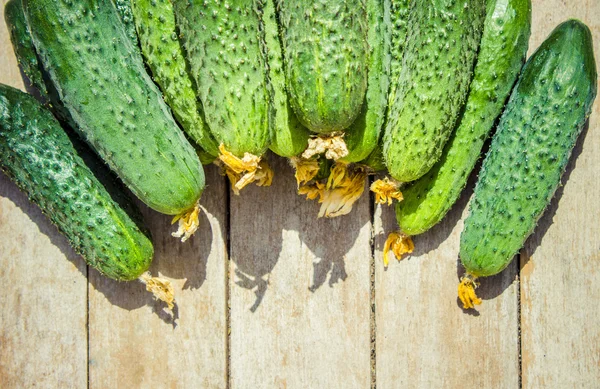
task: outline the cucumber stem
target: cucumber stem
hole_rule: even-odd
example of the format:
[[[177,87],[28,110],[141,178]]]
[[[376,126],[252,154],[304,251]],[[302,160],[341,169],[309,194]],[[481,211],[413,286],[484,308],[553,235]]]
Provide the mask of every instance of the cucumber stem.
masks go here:
[[[383,204],[392,205],[393,198],[399,201],[403,201],[403,196],[401,190],[400,192],[401,183],[397,181],[386,176],[384,179],[379,179],[373,182],[369,189],[375,194],[375,202],[378,204]]]
[[[476,282],[477,277],[469,273],[467,273],[463,278],[462,276],[461,281],[458,287],[458,296],[462,303],[464,309],[469,309],[474,308],[474,305],[480,305],[482,302],[482,300],[476,296],[475,289],[479,286],[479,282]]]
[[[384,245],[383,256],[384,266],[387,267],[389,263],[388,258],[389,252],[392,251],[398,261],[401,260],[403,255],[412,253],[414,249],[414,244],[411,237],[399,231],[389,234]]]
[[[348,155],[349,153],[347,146],[343,138],[345,134],[342,132],[334,132],[330,134],[317,136],[312,136],[308,141],[308,146],[301,156],[305,159],[309,159],[316,155],[325,153],[326,158],[336,161]]]
[[[152,277],[150,273],[146,272],[147,273],[142,274],[138,279],[146,285],[146,290],[150,292],[159,300],[164,301],[167,305],[169,310],[172,310],[174,306],[174,289],[170,281],[162,278],[156,277]]]
[[[215,163],[223,168],[230,181],[234,194],[239,196],[239,191],[249,184],[255,182],[257,186],[270,186],[272,182],[273,172],[266,161],[261,161],[262,158],[246,152],[242,158],[239,158],[232,153],[226,150],[224,143],[219,146],[220,155]]]

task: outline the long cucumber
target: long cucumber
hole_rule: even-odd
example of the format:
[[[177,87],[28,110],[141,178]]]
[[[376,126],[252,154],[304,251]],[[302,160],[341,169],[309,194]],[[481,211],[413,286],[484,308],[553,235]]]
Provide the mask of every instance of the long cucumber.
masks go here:
[[[556,191],[574,146],[591,111],[597,92],[597,72],[590,29],[580,21],[570,20],[559,25],[529,59],[525,65],[500,121],[488,153],[484,161],[461,237],[460,258],[467,272],[461,281],[458,292],[465,308],[471,308],[482,301],[475,295],[476,278],[497,274],[507,266],[532,232]]]
[[[204,188],[204,174],[196,153],[177,126],[158,89],[147,74],[141,57],[129,38],[111,0],[56,1],[46,0],[24,0],[26,18],[38,53],[64,105],[71,115],[80,133],[92,147],[120,177],[136,196],[153,209],[166,214],[192,214]]]

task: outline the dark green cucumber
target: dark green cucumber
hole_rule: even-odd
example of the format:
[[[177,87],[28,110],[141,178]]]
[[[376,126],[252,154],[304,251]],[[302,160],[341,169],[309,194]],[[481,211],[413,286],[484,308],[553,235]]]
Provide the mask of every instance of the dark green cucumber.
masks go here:
[[[402,66],[402,62],[406,40],[408,33],[407,27],[409,10],[409,0],[390,0],[391,5],[390,14],[390,21],[389,32],[391,40],[390,45],[390,84],[388,98],[388,110],[392,107],[395,100],[396,91],[400,77]]]
[[[167,214],[179,214],[194,208],[204,188],[204,174],[196,153],[177,126],[159,91],[146,72],[142,58],[127,36],[113,3],[109,0],[86,0],[74,2],[69,0],[24,0],[25,12],[36,49],[64,105],[68,110],[82,136],[142,201],[155,210]]]
[[[262,20],[265,0],[247,0],[230,3],[223,1],[218,2],[199,0],[173,0],[176,17],[188,61],[191,65],[191,73],[196,83],[204,110],[206,121],[218,143],[224,145],[227,151],[241,158],[246,152],[260,157],[266,150],[271,140],[270,122],[271,118],[269,84],[264,49],[264,27]]]
[[[361,113],[349,128],[344,131],[344,139],[350,154],[338,160],[342,162],[358,162],[368,157],[378,143],[383,125],[388,101],[390,66],[390,48],[391,44],[390,33],[390,0],[366,0],[368,27],[367,40],[369,45],[368,60],[368,85]]]
[[[74,249],[83,256],[87,263],[108,277],[118,280],[134,280],[148,269],[153,255],[153,247],[149,236],[138,227],[139,215],[130,215],[115,201],[86,165],[75,149],[71,141],[56,119],[31,96],[8,86],[0,85],[0,164],[7,174],[52,221],[68,239]]]
[[[590,29],[579,21],[569,20],[559,25],[528,60],[523,69],[500,121],[489,151],[484,161],[461,237],[460,258],[469,275],[476,277],[489,276],[499,273],[508,265],[534,229],[539,219],[555,193],[574,146],[587,118],[590,114],[597,91],[597,74]]]
[[[387,170],[383,156],[383,148],[381,144],[378,144],[368,157],[361,161],[360,164],[366,166],[373,172],[383,172]]]
[[[303,126],[296,116],[289,102],[286,78],[283,65],[284,61],[279,33],[279,29],[276,14],[274,0],[266,0],[263,17],[265,28],[265,42],[267,53],[267,62],[272,89],[272,103],[275,116],[272,122],[274,127],[272,131],[273,137],[269,148],[279,156],[290,158],[300,154],[307,148],[310,131]]]
[[[425,175],[402,189],[404,200],[396,204],[396,216],[402,232],[408,235],[416,235],[427,231],[441,220],[459,197],[479,157],[484,144],[496,120],[502,112],[505,103],[517,78],[526,56],[531,28],[531,0],[495,0],[488,2],[485,25],[477,61],[465,109],[456,130],[446,145],[440,161]]]
[[[201,104],[197,98],[193,83],[189,75],[182,48],[177,36],[174,11],[170,0],[131,0],[131,5],[142,52],[157,84],[161,88],[166,102],[171,108],[175,117],[192,140],[210,155],[216,157],[218,153],[218,146],[205,122]]]
[[[47,103],[49,98],[47,89],[34,45],[31,38],[25,17],[22,2],[21,0],[11,0],[6,3],[4,10],[4,15],[6,23],[10,33],[11,40],[15,54],[23,72],[33,87],[38,91],[43,103]]]
[[[461,109],[465,102],[472,77],[475,59],[482,32],[485,15],[485,0],[467,0],[462,2],[451,0],[416,0],[411,2],[407,29],[408,33],[400,77],[396,91],[395,100],[390,108],[383,138],[385,161],[391,176],[402,183],[415,180],[426,174],[440,158],[444,146],[451,134]]]
[[[133,46],[137,48],[139,44],[138,37],[136,31],[136,27],[134,23],[134,17],[132,7],[132,0],[112,0],[118,12],[120,18],[125,27],[126,33],[131,42]]]
[[[327,0],[276,0],[281,27],[286,73],[290,95],[291,103],[300,121],[313,132],[324,134],[343,130],[351,125],[360,113],[363,103],[367,86],[368,49],[367,36],[367,18],[364,0],[331,1]]]

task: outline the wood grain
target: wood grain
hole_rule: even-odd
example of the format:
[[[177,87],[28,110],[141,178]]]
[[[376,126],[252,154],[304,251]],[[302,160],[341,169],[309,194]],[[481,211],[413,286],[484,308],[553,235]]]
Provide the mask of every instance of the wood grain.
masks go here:
[[[388,233],[398,228],[393,208],[377,206],[375,214],[376,318],[376,376],[377,388],[448,388],[465,387],[490,388],[517,388],[519,382],[518,333],[517,262],[510,266],[498,276],[482,280],[478,293],[484,301],[477,312],[463,310],[457,298],[457,285],[464,270],[458,263],[459,237],[467,211],[466,204],[471,194],[469,189],[442,222],[427,233],[414,237],[415,251],[412,256],[399,262],[392,260],[386,270],[382,258],[382,247]]]
[[[172,315],[168,314],[163,303],[154,301],[141,282],[117,283],[90,269],[89,324],[90,353],[89,358],[90,388],[223,388],[226,384],[226,233],[226,208],[224,179],[218,173],[216,166],[206,168],[208,185],[201,199],[204,213],[200,217],[201,227],[189,241],[182,243],[169,234],[176,226],[169,225],[171,218],[144,208],[147,224],[152,231],[155,248],[155,257],[150,271],[171,280],[174,284],[177,304]]]
[[[522,253],[521,262],[521,288],[522,310],[521,317],[523,388],[563,388],[567,387],[588,388],[597,388],[600,377],[600,233],[599,225],[600,215],[598,168],[600,164],[600,100],[596,99],[589,127],[580,138],[563,179],[563,183]],[[530,48],[535,49],[557,24],[572,16],[583,21],[592,29],[597,63],[600,58],[600,3],[596,0],[565,2],[557,0],[534,1],[532,44]]]
[[[39,208],[28,201],[26,194],[21,192],[4,174],[0,173],[0,279],[4,285],[0,291],[2,306],[0,313],[0,387],[4,389],[39,387],[47,388],[70,387],[85,387],[87,383],[87,332],[86,328],[87,296],[86,266],[83,260],[72,251],[67,241],[41,212]],[[25,89],[12,48],[3,15],[0,19],[0,83]],[[0,8],[4,8],[5,0],[0,0]]]
[[[369,386],[370,378],[369,292],[370,240],[371,228],[368,196],[364,196],[355,206],[351,215],[332,219],[317,219],[318,205],[297,195],[292,170],[283,159],[272,159],[276,175],[272,188],[249,187],[231,201],[231,265],[230,269],[231,323],[231,388],[364,388]]]

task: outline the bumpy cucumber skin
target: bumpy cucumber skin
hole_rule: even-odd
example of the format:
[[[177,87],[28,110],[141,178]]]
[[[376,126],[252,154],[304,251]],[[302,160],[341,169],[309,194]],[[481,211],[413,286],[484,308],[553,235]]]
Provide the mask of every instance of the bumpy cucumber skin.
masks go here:
[[[134,23],[134,18],[132,6],[132,0],[111,0],[115,6],[118,12],[120,18],[125,27],[126,33],[131,42],[134,47],[138,48],[139,43],[138,38],[136,31],[136,27]]]
[[[367,22],[366,9],[364,0],[331,1],[327,0],[276,0],[281,26],[286,73],[292,106],[302,124],[314,132],[323,134],[344,130],[352,124],[361,111],[367,86],[368,49],[367,38]]]
[[[441,221],[458,198],[465,186],[469,176],[479,158],[484,143],[496,120],[500,115],[525,59],[531,28],[531,0],[496,0],[488,2],[486,19],[478,57],[465,109],[456,130],[446,145],[440,161],[425,175],[402,190],[404,200],[396,204],[396,216],[401,229],[405,234],[414,235],[423,233]]]
[[[141,57],[127,37],[113,4],[109,0],[79,1],[24,0],[26,18],[38,53],[62,101],[77,125],[76,129],[139,198],[150,207],[164,214],[179,214],[192,208],[199,199],[204,187],[204,174],[196,153],[177,126],[158,89],[147,74]]]
[[[48,100],[48,91],[46,87],[36,51],[28,29],[21,0],[11,0],[6,3],[4,10],[4,15],[6,23],[10,33],[11,40],[15,54],[23,72],[27,76],[32,86],[39,92],[41,99],[45,104]]]
[[[383,137],[384,155],[390,175],[398,181],[407,182],[415,180],[426,174],[440,158],[445,144],[451,134],[461,109],[464,105],[473,73],[473,68],[485,17],[485,1],[481,0],[456,1],[452,0],[416,0],[411,3],[409,14],[408,28],[409,34],[407,38],[401,73],[394,102],[390,110]]]
[[[340,159],[341,162],[358,162],[368,157],[378,143],[386,112],[389,88],[390,60],[390,48],[391,44],[390,33],[390,0],[366,0],[368,27],[367,37],[369,46],[368,59],[368,85],[361,113],[349,128],[345,132],[344,139],[349,151],[348,155]]]
[[[55,118],[31,96],[7,86],[0,85],[0,163],[3,169],[11,178],[42,210],[68,239],[75,250],[84,257],[87,263],[108,277],[118,280],[134,280],[149,268],[153,254],[153,248],[150,238],[138,228],[135,221],[117,204],[88,168]]]
[[[271,118],[269,83],[266,64],[264,41],[264,27],[262,20],[264,0],[244,0],[233,3],[198,0],[173,0],[176,18],[187,57],[204,109],[205,119],[218,143],[223,144],[227,150],[240,157],[246,152],[259,156],[265,152],[272,139],[270,122]]]
[[[166,102],[171,108],[174,115],[190,138],[210,155],[217,156],[219,152],[217,144],[204,120],[202,106],[197,98],[192,81],[189,75],[183,51],[177,36],[174,11],[170,0],[130,0],[136,29],[143,54],[156,82],[162,90]]]
[[[558,26],[530,58],[525,65],[500,121],[489,151],[484,161],[464,229],[461,235],[460,258],[467,271],[477,277],[494,275],[503,270],[511,261],[533,230],[557,189],[573,148],[586,120],[590,114],[597,91],[597,74],[593,51],[591,32],[582,22],[570,20]]]
[[[396,91],[400,77],[402,66],[402,60],[408,32],[407,25],[410,5],[408,0],[390,0],[390,36],[391,40],[390,45],[390,82],[388,98],[388,110],[392,107],[395,100]]]
[[[279,156],[288,158],[299,155],[307,148],[310,131],[302,125],[296,116],[289,102],[286,78],[283,65],[284,61],[275,7],[274,0],[266,0],[263,17],[265,28],[265,42],[267,53],[267,61],[272,89],[272,104],[275,116],[272,122],[274,127],[272,131],[273,137],[269,148]]]

